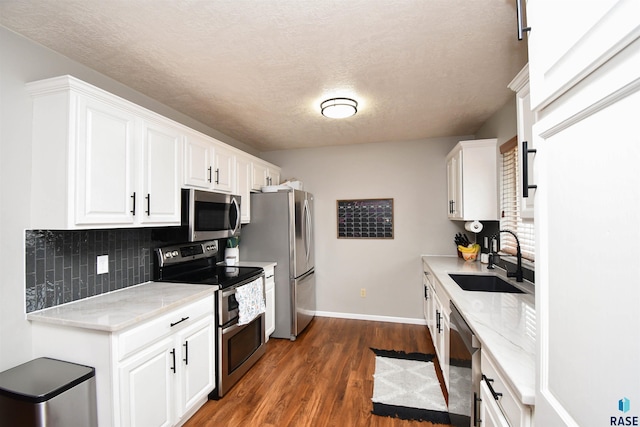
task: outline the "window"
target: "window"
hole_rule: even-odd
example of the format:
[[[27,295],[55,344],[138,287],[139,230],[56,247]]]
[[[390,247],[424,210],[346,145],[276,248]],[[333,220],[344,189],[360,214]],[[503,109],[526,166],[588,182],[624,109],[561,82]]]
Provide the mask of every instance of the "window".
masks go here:
[[[516,136],[500,147],[500,151],[502,156],[501,175],[501,208],[500,229],[506,229],[517,233],[521,247],[522,257],[534,262],[535,246],[535,239],[534,226],[533,222],[522,220],[520,213],[521,190],[522,186],[519,170],[519,163],[520,155]],[[502,233],[500,237],[501,247],[501,251],[516,256],[516,242],[513,236],[507,233]]]

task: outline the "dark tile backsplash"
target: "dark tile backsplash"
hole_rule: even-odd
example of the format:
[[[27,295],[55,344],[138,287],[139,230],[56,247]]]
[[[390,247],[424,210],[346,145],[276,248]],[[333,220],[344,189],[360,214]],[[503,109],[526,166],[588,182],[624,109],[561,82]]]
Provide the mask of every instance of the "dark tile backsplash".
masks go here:
[[[26,281],[26,311],[30,312],[127,287],[152,280],[152,229],[135,229],[87,230],[58,231],[48,230],[29,230],[25,231]],[[96,260],[99,255],[109,255],[109,270],[107,274],[96,275]]]

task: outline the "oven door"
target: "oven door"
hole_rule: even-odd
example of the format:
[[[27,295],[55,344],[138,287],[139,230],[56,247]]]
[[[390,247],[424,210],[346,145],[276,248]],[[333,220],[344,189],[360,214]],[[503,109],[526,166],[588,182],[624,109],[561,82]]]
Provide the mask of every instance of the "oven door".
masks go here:
[[[183,224],[188,225],[189,241],[195,241],[226,238],[239,235],[241,226],[240,207],[241,197],[236,195],[223,194],[186,188],[183,192],[182,204],[183,208]]]
[[[265,352],[265,318],[264,313],[258,316],[250,323],[240,326],[235,322],[231,325],[227,327],[218,327],[218,354],[217,358],[218,376],[217,398],[222,397],[256,362]]]

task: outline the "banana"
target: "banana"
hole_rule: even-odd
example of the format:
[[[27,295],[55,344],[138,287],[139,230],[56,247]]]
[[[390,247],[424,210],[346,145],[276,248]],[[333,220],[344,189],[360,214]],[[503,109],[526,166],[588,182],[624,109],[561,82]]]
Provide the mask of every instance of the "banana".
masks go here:
[[[463,253],[474,253],[479,252],[480,248],[480,245],[478,244],[472,244],[467,247],[466,247],[462,245],[458,245],[458,250]]]

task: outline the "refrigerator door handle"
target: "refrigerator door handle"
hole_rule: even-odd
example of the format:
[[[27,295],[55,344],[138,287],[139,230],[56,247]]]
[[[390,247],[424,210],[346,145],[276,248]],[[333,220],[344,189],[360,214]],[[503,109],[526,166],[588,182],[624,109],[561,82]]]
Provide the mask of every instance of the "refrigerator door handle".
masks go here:
[[[311,224],[310,211],[309,207],[308,200],[305,199],[304,204],[304,211],[305,231],[304,235],[305,239],[304,243],[306,259],[308,263],[310,256]]]

